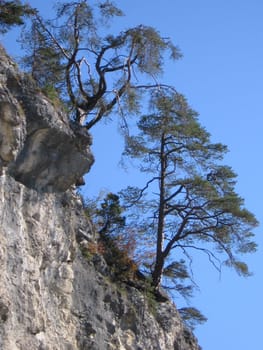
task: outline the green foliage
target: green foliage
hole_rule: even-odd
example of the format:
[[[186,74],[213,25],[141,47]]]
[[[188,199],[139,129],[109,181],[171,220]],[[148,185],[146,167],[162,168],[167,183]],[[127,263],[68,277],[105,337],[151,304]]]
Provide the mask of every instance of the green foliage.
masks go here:
[[[130,252],[129,247],[125,248],[119,244],[120,242],[116,237],[109,235],[103,234],[100,239],[100,243],[101,242],[105,248],[103,255],[107,264],[110,268],[113,275],[118,281],[126,281],[135,279],[135,274],[138,269],[137,265],[130,257]]]
[[[27,4],[26,5],[22,5],[20,0],[8,1],[4,1],[2,0],[0,3],[0,33],[5,33],[12,27],[18,25],[20,26],[24,24],[24,17],[30,16],[34,14],[35,14],[36,10],[32,8]]]
[[[193,330],[196,326],[196,325],[205,323],[207,320],[207,318],[197,309],[193,307],[185,307],[178,310],[181,316],[185,323],[189,328]]]
[[[174,277],[177,279],[184,279],[189,278],[189,275],[186,267],[185,266],[185,261],[181,260],[182,261],[174,261],[170,264],[164,268],[163,273],[164,276],[170,277]]]
[[[100,209],[96,209],[96,214],[100,221],[99,223],[101,227],[98,232],[101,234],[110,234],[114,232],[115,234],[120,232],[120,229],[124,228],[125,222],[125,218],[126,217],[122,216],[123,209],[120,204],[119,197],[118,195],[109,192],[100,205]]]
[[[102,2],[100,3],[99,7],[101,12],[102,18],[110,19],[111,18],[117,16],[122,16],[124,15],[122,11],[114,5],[114,4],[107,0],[108,1]]]
[[[119,196],[113,193],[108,193],[100,203],[99,208],[96,202],[87,204],[85,210],[89,217],[91,217],[97,228],[100,235],[98,246],[104,248],[99,250],[101,255],[103,255],[114,276],[120,280],[133,279],[138,266],[133,259],[133,252],[135,248],[135,241],[132,236],[128,235],[125,231],[125,218],[122,214],[124,209],[120,206]]]
[[[178,261],[173,261],[164,266],[162,274],[164,281],[168,281],[166,285],[164,282],[163,284],[170,292],[174,291],[180,294],[183,298],[187,299],[193,296],[194,284],[189,273],[185,260],[181,259]]]
[[[54,86],[55,85],[45,85],[42,89],[42,91],[49,99],[51,101],[57,106],[58,106],[62,107],[62,103],[60,98],[58,92]]]
[[[64,69],[61,65],[61,54],[56,46],[45,32],[42,32],[39,27],[39,24],[34,20],[29,31],[24,31],[21,36],[22,47],[26,50],[26,54],[21,58],[21,63],[31,74],[34,79],[38,84],[47,94],[57,95],[57,97],[61,98],[62,87],[65,82]]]
[[[72,116],[77,123],[82,123],[85,119],[85,126],[89,129],[103,118],[111,114],[116,105],[121,116],[120,123],[125,118],[127,112],[139,112],[140,101],[148,91],[156,88],[163,89],[171,88],[156,81],[163,71],[165,53],[169,52],[172,60],[180,57],[179,51],[169,39],[163,38],[157,30],[151,27],[141,25],[121,32],[117,35],[108,34],[105,36],[103,32],[112,19],[122,15],[121,11],[111,1],[101,2],[90,2],[83,0],[61,3],[57,5],[55,20],[44,20],[39,14],[35,14],[31,28],[22,36],[22,44],[27,53],[23,60],[25,65],[42,87],[53,84],[63,100],[67,101],[72,110]]]
[[[158,288],[164,274],[171,279],[167,287],[171,289],[171,283],[177,291],[191,294],[191,288],[180,283],[180,276],[190,279],[190,274],[186,271],[184,263],[175,260],[175,250],[182,254],[189,260],[190,266],[192,262],[191,249],[207,255],[209,261],[220,271],[223,263],[232,267],[242,275],[249,275],[247,265],[238,258],[240,254],[255,252],[256,247],[251,230],[257,225],[257,221],[253,214],[244,207],[243,199],[235,192],[236,175],[229,166],[220,165],[227,148],[223,144],[210,142],[210,135],[199,123],[197,114],[190,108],[182,95],[172,92],[166,93],[162,91],[152,94],[149,109],[150,113],[141,117],[138,123],[138,135],[128,137],[124,155],[134,159],[140,170],[148,174],[148,180],[144,188],[122,191],[124,204],[138,218],[133,221],[138,230],[143,230],[148,239],[155,242],[156,249],[153,261],[149,264],[154,286]],[[138,208],[143,208],[138,215]]]
[[[154,75],[162,73],[163,61],[163,55],[166,50],[169,50],[172,58],[175,59],[179,58],[180,56],[179,50],[172,44],[170,40],[165,40],[161,37],[160,33],[153,28],[141,25],[135,28],[127,30],[125,34],[126,38],[130,44],[130,47],[134,47],[137,59],[138,67],[141,73],[148,73]]]

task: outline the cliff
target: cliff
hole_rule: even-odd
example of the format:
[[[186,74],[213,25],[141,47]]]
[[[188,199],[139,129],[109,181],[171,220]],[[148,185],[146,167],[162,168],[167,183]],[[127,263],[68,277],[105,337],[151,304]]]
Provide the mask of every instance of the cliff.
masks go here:
[[[88,172],[93,162],[93,157],[89,148],[91,140],[89,135],[69,122],[67,116],[44,96],[29,77],[19,72],[15,64],[6,54],[3,48],[0,48],[0,218],[0,262],[1,266],[0,283],[0,350],[75,350],[79,349],[100,350],[118,349],[123,350],[198,350],[199,346],[193,335],[185,328],[175,307],[171,302],[156,302],[154,313],[149,306],[146,295],[131,285],[114,282],[110,275],[109,268],[101,255],[94,252],[88,260],[82,249],[97,241],[97,236],[90,221],[84,214],[81,199],[74,193],[74,185],[83,174]]]

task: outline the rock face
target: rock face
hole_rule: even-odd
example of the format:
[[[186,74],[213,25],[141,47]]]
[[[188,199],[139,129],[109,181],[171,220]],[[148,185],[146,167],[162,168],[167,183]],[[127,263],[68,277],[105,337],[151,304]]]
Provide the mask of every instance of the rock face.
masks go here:
[[[176,309],[171,302],[156,303],[154,310],[150,308],[146,294],[131,286],[121,284],[112,281],[107,264],[99,253],[93,251],[90,256],[84,256],[83,248],[96,243],[96,234],[88,218],[84,215],[81,201],[72,189],[72,185],[92,166],[93,158],[89,150],[90,140],[89,135],[71,126],[65,115],[48,101],[28,78],[19,72],[13,62],[6,55],[3,49],[0,49],[1,58],[0,69],[0,224],[0,349],[7,350],[158,350],[198,350],[199,347],[195,338],[183,325]]]
[[[90,137],[87,133],[72,127],[64,113],[59,109],[54,107],[50,102],[36,87],[30,77],[19,73],[14,63],[6,55],[2,47],[0,49],[1,62],[0,70],[0,167],[7,166],[7,172],[12,175],[15,179],[30,188],[50,192],[65,191],[90,169],[93,162],[93,157],[89,150],[89,146],[91,142]]]

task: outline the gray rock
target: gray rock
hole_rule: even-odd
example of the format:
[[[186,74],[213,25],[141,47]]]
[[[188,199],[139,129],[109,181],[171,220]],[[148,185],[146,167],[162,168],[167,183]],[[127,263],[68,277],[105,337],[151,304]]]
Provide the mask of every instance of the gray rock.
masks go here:
[[[90,139],[88,135],[70,124],[63,113],[53,106],[24,75],[20,74],[12,62],[0,48],[2,59],[0,65],[0,164],[2,171],[0,177],[0,261],[1,268],[0,281],[0,350],[7,350],[195,350],[199,349],[196,339],[184,326],[175,307],[171,302],[157,303],[152,310],[145,294],[134,287],[114,282],[110,277],[110,270],[102,256],[94,253],[89,256],[84,254],[90,243],[96,244],[97,236],[92,224],[84,214],[80,199],[70,188],[83,173],[89,170],[93,160],[89,150]]]
[[[94,160],[90,150],[91,138],[85,129],[73,125],[68,119],[65,113],[49,101],[47,97],[41,93],[29,76],[19,72],[15,65],[6,55],[3,48],[0,48],[1,61],[0,68],[0,167],[7,166],[7,171],[18,181],[31,188],[43,191],[52,192],[56,191],[61,192],[65,191],[71,186],[78,182],[82,175],[88,172]]]

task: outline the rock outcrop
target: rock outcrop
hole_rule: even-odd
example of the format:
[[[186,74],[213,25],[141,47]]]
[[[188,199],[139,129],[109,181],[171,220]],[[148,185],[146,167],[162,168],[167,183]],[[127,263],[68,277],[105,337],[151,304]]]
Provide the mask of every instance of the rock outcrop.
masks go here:
[[[146,294],[131,286],[114,282],[110,277],[109,269],[101,254],[94,252],[87,258],[83,253],[83,248],[96,241],[96,234],[89,220],[84,214],[81,201],[72,188],[78,179],[89,170],[93,162],[93,157],[89,148],[91,141],[89,135],[70,123],[61,110],[53,105],[36,87],[29,77],[20,73],[13,62],[1,47],[0,80],[0,231],[0,349],[7,350],[136,350],[199,350],[195,337],[184,326],[174,305],[168,301],[155,304],[154,311],[150,308]]]
[[[55,108],[45,95],[43,95],[29,76],[19,72],[15,64],[6,55],[4,49],[0,48],[1,63],[0,70],[0,167],[7,166],[7,173],[11,174],[15,179],[28,187],[43,191],[54,192],[61,192],[66,190],[80,178],[84,173],[88,172],[93,162],[93,157],[89,149],[91,141],[90,137],[86,132],[69,122],[67,116],[59,108]]]

